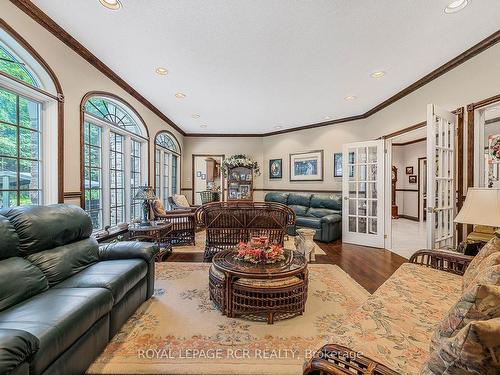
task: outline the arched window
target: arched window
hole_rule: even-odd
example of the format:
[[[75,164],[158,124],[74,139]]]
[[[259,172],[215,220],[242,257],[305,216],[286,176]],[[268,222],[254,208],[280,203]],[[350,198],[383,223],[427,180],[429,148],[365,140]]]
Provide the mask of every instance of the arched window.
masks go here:
[[[166,131],[164,131],[157,134],[155,141],[155,190],[156,194],[162,201],[165,207],[168,207],[168,197],[172,196],[179,191],[179,175],[180,171],[179,166],[179,162],[181,154],[181,150],[179,144],[173,135]]]
[[[58,202],[58,151],[57,147],[58,129],[57,113],[58,109],[58,95],[62,94],[57,91],[55,83],[39,56],[35,57],[21,44],[21,40],[3,28],[3,22],[0,26],[0,209],[15,206],[33,204],[50,204]]]
[[[148,137],[146,127],[137,113],[127,104],[118,98],[107,94],[87,97],[83,105],[83,173],[84,207],[92,218],[94,229],[98,230],[108,226],[113,226],[141,218],[141,202],[134,198],[140,185],[146,185],[147,177],[147,171]]]

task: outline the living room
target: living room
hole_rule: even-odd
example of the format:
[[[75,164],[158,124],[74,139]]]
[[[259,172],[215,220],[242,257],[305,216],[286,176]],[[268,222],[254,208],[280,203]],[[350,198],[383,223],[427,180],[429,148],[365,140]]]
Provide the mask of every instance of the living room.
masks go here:
[[[347,1],[242,1],[0,0],[0,279],[0,374],[496,374],[500,373],[500,137],[498,126],[500,109],[500,5],[497,0]]]

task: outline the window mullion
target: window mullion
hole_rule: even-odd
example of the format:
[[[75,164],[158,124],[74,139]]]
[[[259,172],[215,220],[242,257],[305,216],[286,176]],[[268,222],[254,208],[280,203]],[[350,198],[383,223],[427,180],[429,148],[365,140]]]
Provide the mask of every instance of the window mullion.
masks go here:
[[[102,133],[102,182],[103,188],[102,192],[103,200],[102,198],[103,206],[103,226],[109,226],[111,221],[110,214],[110,181],[111,177],[110,172],[110,128],[108,127],[104,127]]]
[[[124,199],[125,211],[125,221],[130,223],[131,213],[131,208],[130,206],[132,202],[131,191],[131,151],[132,153],[131,144],[131,140],[130,136],[125,137],[124,152],[124,163],[125,195]]]

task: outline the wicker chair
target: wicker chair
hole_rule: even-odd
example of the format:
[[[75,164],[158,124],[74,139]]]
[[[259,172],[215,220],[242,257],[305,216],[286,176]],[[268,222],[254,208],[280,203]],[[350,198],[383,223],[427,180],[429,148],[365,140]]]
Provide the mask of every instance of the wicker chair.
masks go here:
[[[203,191],[199,192],[202,204],[208,204],[206,203],[216,202],[220,200],[220,192],[216,192],[207,190],[208,191]]]
[[[317,351],[316,353],[306,364],[303,371],[303,375],[397,375],[400,373],[376,361],[362,355],[353,349],[335,344],[327,344]],[[419,250],[410,257],[409,262],[420,265],[459,275],[463,275],[473,257],[447,251],[423,250]]]
[[[158,200],[152,204],[151,209],[154,220],[167,220],[173,224],[170,236],[170,241],[172,245],[195,245],[195,233],[196,225],[195,214],[191,209],[183,210],[165,211],[160,201]]]
[[[198,224],[206,228],[206,240],[204,256],[204,261],[210,261],[216,253],[233,247],[241,241],[248,241],[253,236],[259,236],[264,235],[269,237],[270,242],[283,244],[287,226],[295,224],[295,215],[294,211],[285,205],[279,203],[269,202],[213,202],[201,206],[196,212],[196,216]]]

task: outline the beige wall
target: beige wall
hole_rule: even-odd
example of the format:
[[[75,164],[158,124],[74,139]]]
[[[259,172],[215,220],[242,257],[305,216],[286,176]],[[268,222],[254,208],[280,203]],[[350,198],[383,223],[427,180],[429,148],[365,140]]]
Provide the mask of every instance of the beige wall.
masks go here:
[[[313,129],[293,132],[261,138],[260,148],[258,138],[251,138],[251,142],[246,138],[216,138],[204,139],[187,137],[185,141],[187,153],[184,160],[190,158],[189,153],[192,149],[199,153],[210,153],[216,150],[230,155],[235,152],[245,152],[262,161],[261,168],[263,172],[262,181],[264,189],[276,189],[341,190],[341,178],[333,178],[333,154],[341,151],[344,143],[373,139],[426,120],[426,105],[432,103],[449,110],[498,94],[500,90],[500,78],[498,61],[500,61],[500,43],[484,52],[372,116],[366,119]],[[295,152],[324,149],[324,182],[289,182],[289,154]],[[275,158],[283,158],[283,180],[268,180],[268,161]],[[390,80],[390,71],[386,78]],[[236,124],[234,131],[238,131]],[[185,169],[189,167],[185,162]]]
[[[65,98],[64,113],[65,132],[64,137],[64,192],[80,192],[80,104],[83,97],[88,91],[104,91],[112,93],[122,98],[133,106],[144,120],[148,128],[151,140],[150,159],[151,176],[153,172],[153,162],[154,154],[153,150],[154,136],[159,130],[170,130],[177,138],[182,148],[184,140],[182,136],[161,119],[131,96],[46,30],[22,12],[10,2],[1,0],[0,5],[0,16],[25,39],[30,43],[52,68],[61,84]],[[68,203],[79,203],[78,199],[70,199]],[[153,183],[153,175],[150,182]]]

